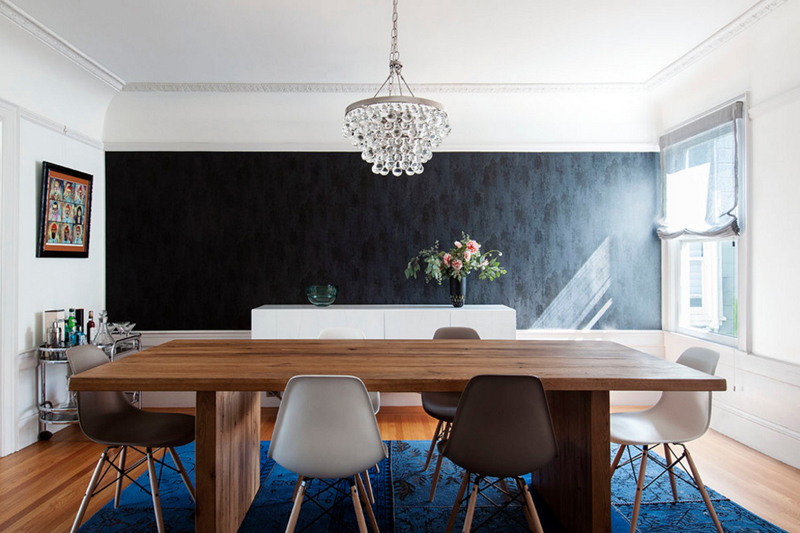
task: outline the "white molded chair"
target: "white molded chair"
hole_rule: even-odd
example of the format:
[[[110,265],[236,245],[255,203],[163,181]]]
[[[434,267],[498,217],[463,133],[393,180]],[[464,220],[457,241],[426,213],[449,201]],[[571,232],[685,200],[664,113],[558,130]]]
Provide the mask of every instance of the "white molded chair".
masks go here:
[[[359,501],[359,497],[366,508],[373,530],[378,533],[378,527],[360,474],[389,455],[382,441],[366,388],[361,380],[352,376],[296,376],[289,380],[279,410],[268,455],[283,467],[299,475],[294,498],[294,502],[286,532],[292,533],[296,525],[308,482],[313,479],[348,479],[351,495],[360,532],[366,533],[367,529]]]
[[[333,327],[323,329],[319,334],[318,339],[350,339],[361,340],[366,339],[365,333],[359,329],[353,328],[346,328]],[[377,414],[380,409],[380,392],[369,392],[370,399],[372,404],[374,413]]]
[[[630,531],[635,532],[640,508],[649,450],[660,444],[664,446],[666,464],[662,465],[668,471],[674,500],[678,501],[677,488],[673,469],[685,458],[711,517],[719,533],[723,533],[723,529],[716,514],[690,453],[684,444],[703,436],[709,427],[711,415],[712,393],[703,391],[664,391],[658,402],[652,407],[643,411],[611,414],[611,441],[620,445],[611,467],[612,476],[616,469],[635,460],[639,455],[620,465],[623,452],[630,446],[642,448],[641,459]],[[700,347],[693,347],[686,350],[678,359],[678,363],[709,374],[714,374],[720,353]],[[671,444],[683,448],[679,457],[671,448]],[[673,461],[673,454],[678,458]]]

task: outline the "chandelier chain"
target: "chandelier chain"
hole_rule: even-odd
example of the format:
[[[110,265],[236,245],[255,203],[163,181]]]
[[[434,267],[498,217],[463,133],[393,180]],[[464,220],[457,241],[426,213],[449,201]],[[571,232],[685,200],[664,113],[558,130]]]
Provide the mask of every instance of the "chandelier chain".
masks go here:
[[[393,8],[392,23],[393,23],[391,35],[390,65],[396,62],[399,62],[400,57],[398,47],[398,23],[397,25],[398,17],[398,0],[393,0]]]

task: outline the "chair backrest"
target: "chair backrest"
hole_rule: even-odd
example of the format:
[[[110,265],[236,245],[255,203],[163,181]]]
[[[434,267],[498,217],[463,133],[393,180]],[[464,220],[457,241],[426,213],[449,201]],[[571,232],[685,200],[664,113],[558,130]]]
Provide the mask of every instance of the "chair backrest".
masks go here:
[[[79,423],[82,430],[89,439],[104,441],[107,434],[107,427],[109,418],[136,409],[127,399],[123,392],[116,391],[79,391],[77,394]],[[108,357],[102,349],[93,345],[81,345],[67,349],[66,353],[72,375],[77,374],[110,362]]]
[[[365,333],[359,329],[355,328],[346,328],[332,327],[323,329],[319,334],[318,339],[366,339]]]
[[[703,435],[707,430],[710,424],[712,404],[712,393],[704,391],[664,391],[656,405],[651,410],[653,414],[661,419],[663,424],[669,424],[680,429],[683,441],[693,440]],[[706,348],[692,347],[683,352],[676,362],[702,372],[714,375],[720,355],[718,352]]]
[[[462,394],[453,423],[451,433],[443,449],[443,454],[455,463],[469,471],[480,475],[501,477],[520,476],[538,469],[557,455],[557,444],[544,389],[540,379],[534,376],[506,375],[481,375],[471,378]]]
[[[476,330],[466,327],[443,327],[436,330],[432,339],[473,339],[480,340],[480,336]]]
[[[335,376],[306,375],[292,377],[287,384],[279,410],[268,455],[286,469],[309,478],[344,478],[365,470],[376,464],[385,457],[386,453],[367,391],[362,381],[355,376]]]

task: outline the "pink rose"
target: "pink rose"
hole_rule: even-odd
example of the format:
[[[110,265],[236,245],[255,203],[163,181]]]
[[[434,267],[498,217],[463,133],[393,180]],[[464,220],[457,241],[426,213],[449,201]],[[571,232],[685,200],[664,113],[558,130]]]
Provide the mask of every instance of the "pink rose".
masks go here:
[[[468,250],[472,253],[477,253],[480,248],[481,245],[474,240],[470,240],[467,244],[466,246]]]
[[[456,259],[452,261],[451,265],[454,270],[458,271],[462,269],[463,264],[461,260]]]
[[[454,244],[456,247],[456,248],[460,249],[462,247],[462,243],[459,241],[455,241]]]
[[[464,257],[465,261],[469,261],[471,259],[471,255],[472,255],[470,251],[468,250],[464,252]]]
[[[451,256],[449,253],[445,253],[442,259],[442,260],[445,266],[450,266]]]

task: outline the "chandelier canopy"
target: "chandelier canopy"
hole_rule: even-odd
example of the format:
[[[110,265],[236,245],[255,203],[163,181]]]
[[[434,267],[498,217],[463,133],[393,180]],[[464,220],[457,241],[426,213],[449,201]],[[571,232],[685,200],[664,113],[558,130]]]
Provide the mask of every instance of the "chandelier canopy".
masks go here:
[[[427,161],[432,158],[432,150],[438,147],[450,131],[449,119],[443,105],[435,101],[414,96],[403,76],[397,43],[397,0],[393,0],[393,22],[389,68],[390,74],[373,97],[355,102],[347,107],[342,131],[344,136],[362,151],[362,159],[372,164],[372,170],[375,174],[400,176],[404,172],[408,175],[421,174]],[[388,95],[379,96],[386,87]]]

